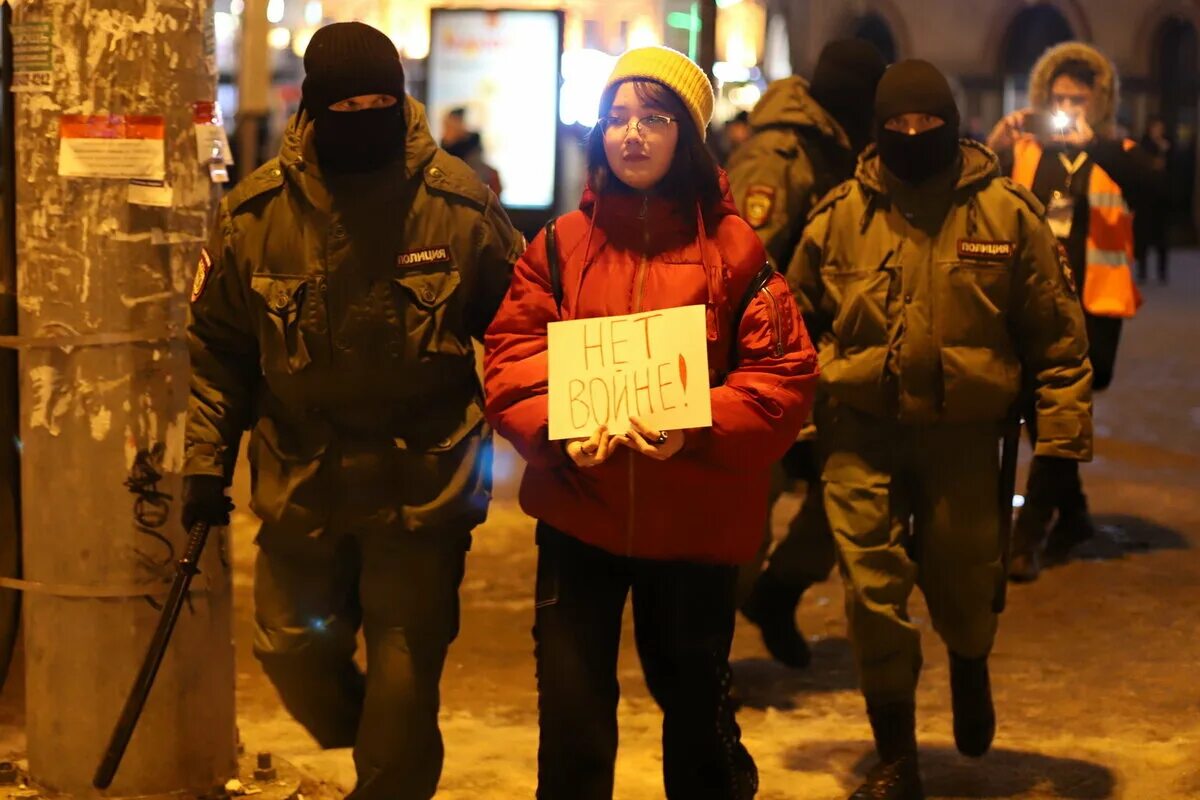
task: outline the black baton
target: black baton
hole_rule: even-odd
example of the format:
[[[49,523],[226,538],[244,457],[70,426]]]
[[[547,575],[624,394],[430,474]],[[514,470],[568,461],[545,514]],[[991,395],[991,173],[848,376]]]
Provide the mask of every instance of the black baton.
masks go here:
[[[1006,600],[1011,544],[1013,501],[1015,490],[1019,444],[1020,440],[1021,420],[1017,418],[1007,420],[1003,425],[998,493],[999,509],[999,540],[1002,571],[993,602],[993,611],[998,614],[1003,612],[1006,606]]]
[[[198,563],[211,526],[204,522],[196,522],[191,527],[185,553],[177,565],[177,572],[154,634],[138,675],[119,717],[101,762],[93,779],[93,787],[106,790],[112,783],[140,717],[162,661],[172,633],[180,613],[192,579],[199,572]]]

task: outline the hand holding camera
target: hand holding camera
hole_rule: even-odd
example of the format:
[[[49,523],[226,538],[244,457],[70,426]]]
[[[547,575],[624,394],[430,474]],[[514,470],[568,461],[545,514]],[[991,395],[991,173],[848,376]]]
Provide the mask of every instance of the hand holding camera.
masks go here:
[[[1061,143],[1077,147],[1084,147],[1094,139],[1094,132],[1083,114],[1073,115],[1061,110],[1045,111],[1026,108],[1011,113],[1000,120],[989,135],[987,143],[992,150],[1010,149],[1021,136],[1032,136],[1040,141]]]

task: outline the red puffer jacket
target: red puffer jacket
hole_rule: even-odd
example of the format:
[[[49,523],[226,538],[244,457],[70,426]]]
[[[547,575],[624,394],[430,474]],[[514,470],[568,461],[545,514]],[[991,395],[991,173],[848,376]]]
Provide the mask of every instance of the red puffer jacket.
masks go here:
[[[550,288],[544,231],[533,241],[517,264],[508,294],[486,335],[485,382],[488,419],[528,462],[519,494],[522,507],[528,514],[587,543],[616,554],[642,558],[736,564],[750,560],[761,540],[767,515],[769,469],[794,440],[810,409],[818,374],[817,357],[783,277],[777,275],[752,299],[738,327],[740,362],[729,372],[733,316],[750,283],[766,262],[766,253],[752,229],[738,216],[728,193],[715,220],[686,219],[663,198],[616,194],[595,195],[586,191],[579,211],[563,216],[555,223],[564,297],[560,316]],[[625,314],[694,304],[707,305],[713,428],[689,433],[682,451],[662,463],[620,446],[606,463],[586,470],[574,466],[558,441],[548,441],[547,322]]]

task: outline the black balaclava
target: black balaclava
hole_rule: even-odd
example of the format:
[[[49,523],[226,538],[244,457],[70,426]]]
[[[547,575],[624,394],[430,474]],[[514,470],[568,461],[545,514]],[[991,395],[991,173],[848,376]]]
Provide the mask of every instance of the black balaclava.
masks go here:
[[[930,63],[920,60],[907,60],[890,67],[880,81],[875,101],[875,120],[876,138],[881,159],[890,172],[905,183],[916,185],[949,169],[955,161],[959,151],[958,140],[960,120],[956,103],[946,78]],[[888,130],[883,126],[889,119],[906,113],[922,113],[941,118],[945,124],[929,131],[915,135]]]
[[[314,34],[304,55],[305,77],[302,88],[302,105],[314,119],[317,157],[322,168],[334,172],[365,172],[380,168],[403,154],[405,135],[404,73],[396,47],[384,33],[362,22],[332,23]],[[369,94],[385,94],[396,98],[398,102],[389,107],[356,111],[331,111],[329,106],[346,99]]]
[[[878,83],[886,67],[884,60],[876,48],[867,41],[859,39],[848,39],[829,42],[820,53],[810,86],[810,94],[845,130],[855,151],[859,153],[869,142],[871,137],[872,107]]]

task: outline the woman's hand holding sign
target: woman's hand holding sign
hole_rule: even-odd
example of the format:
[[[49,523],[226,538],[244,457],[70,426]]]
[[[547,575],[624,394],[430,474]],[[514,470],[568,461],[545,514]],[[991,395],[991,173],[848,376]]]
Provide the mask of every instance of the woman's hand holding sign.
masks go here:
[[[631,427],[625,434],[610,435],[606,426],[600,426],[591,437],[564,440],[564,449],[567,455],[577,467],[588,468],[597,466],[605,462],[620,444],[656,460],[665,461],[680,451],[685,443],[686,436],[683,430],[663,431],[647,426],[639,417],[633,416],[629,419]]]
[[[680,451],[685,443],[686,437],[684,431],[680,430],[669,431],[655,430],[644,424],[637,416],[630,416],[630,429],[625,435],[618,437],[625,446],[656,460],[665,461]]]
[[[567,455],[578,467],[585,468],[594,467],[603,463],[609,458],[623,438],[619,436],[610,436],[606,426],[600,426],[591,437],[566,440],[564,444],[564,448]]]

